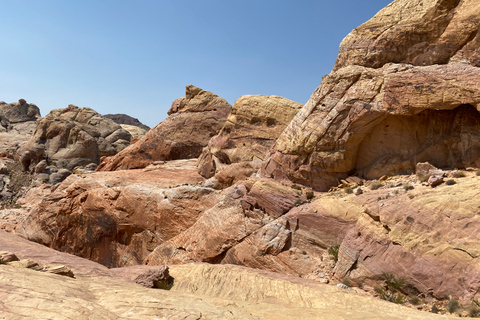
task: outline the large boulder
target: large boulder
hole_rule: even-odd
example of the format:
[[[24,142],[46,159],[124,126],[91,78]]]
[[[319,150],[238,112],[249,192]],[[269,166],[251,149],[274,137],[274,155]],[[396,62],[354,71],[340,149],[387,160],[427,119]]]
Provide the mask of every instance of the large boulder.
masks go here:
[[[212,177],[215,173],[222,165],[241,162],[263,161],[271,147],[272,147],[278,137],[302,106],[301,104],[279,96],[253,95],[246,95],[239,98],[235,103],[232,110],[219,134],[213,137],[203,151],[199,158],[199,173],[208,178]]]
[[[198,186],[204,179],[196,173],[196,160],[179,160],[152,167],[121,172],[98,172],[86,174],[73,174],[53,189],[32,188],[24,198],[31,204],[31,208],[23,220],[17,218],[18,224],[15,231],[34,241],[62,251],[78,255],[111,267],[139,264],[159,245],[188,228],[195,222],[198,215],[219,201],[219,195],[212,189]]]
[[[130,144],[131,135],[111,120],[106,118],[89,108],[80,108],[71,104],[68,108],[52,110],[49,114],[40,120],[33,136],[18,152],[20,160],[26,170],[35,165],[43,159],[47,160],[49,164],[54,165],[58,168],[64,168],[70,170],[78,166],[85,166],[91,163],[99,163],[101,157],[115,154]]]
[[[199,156],[211,137],[217,134],[222,127],[231,109],[231,105],[225,100],[212,93],[191,85],[186,87],[186,96],[179,98],[172,103],[172,108],[168,111],[169,117],[152,129],[143,137],[120,153],[112,157],[104,159],[97,170],[102,171],[110,171],[126,169],[144,168],[153,162],[158,161],[195,158]]]
[[[385,175],[413,172],[417,162],[429,162],[437,167],[457,167],[480,166],[480,117],[478,102],[480,98],[480,72],[477,47],[480,7],[475,1],[443,1],[397,0],[378,13],[375,17],[349,34],[342,43],[334,71],[325,77],[304,107],[295,117],[279,138],[263,168],[263,174],[278,179],[288,179],[313,187],[318,190],[327,190],[349,175],[354,174],[368,178],[378,178]]]
[[[4,102],[0,102],[0,152],[3,155],[13,156],[18,148],[24,143],[30,139],[36,128],[36,122],[39,117],[40,119],[40,109],[34,104],[28,104],[24,99],[20,99],[19,102],[8,104]]]

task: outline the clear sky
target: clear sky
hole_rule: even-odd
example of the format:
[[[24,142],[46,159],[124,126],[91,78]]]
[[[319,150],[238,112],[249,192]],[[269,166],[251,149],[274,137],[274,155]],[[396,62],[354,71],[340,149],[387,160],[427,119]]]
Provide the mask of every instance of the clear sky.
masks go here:
[[[40,107],[43,117],[52,109],[66,107],[70,104],[92,108],[101,113],[127,113],[152,127],[164,119],[172,101],[185,94],[185,85],[192,84],[221,96],[233,105],[236,99],[245,94],[280,95],[304,104],[325,75],[331,71],[336,58],[340,42],[350,31],[370,18],[392,0],[338,0],[334,1],[306,0],[80,0],[0,0],[1,21],[0,32],[0,101],[14,102],[21,98]]]

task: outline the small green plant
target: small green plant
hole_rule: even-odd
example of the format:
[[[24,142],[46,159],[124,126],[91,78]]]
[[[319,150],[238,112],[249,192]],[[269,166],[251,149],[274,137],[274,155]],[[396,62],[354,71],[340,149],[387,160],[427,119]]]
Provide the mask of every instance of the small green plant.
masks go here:
[[[335,263],[338,262],[339,248],[338,244],[337,246],[333,246],[328,248],[328,252],[331,257],[332,261],[333,259]]]
[[[388,289],[395,292],[401,290],[402,288],[405,284],[405,278],[400,277],[396,277],[395,275],[387,273],[384,272],[382,275],[386,282],[386,285]]]
[[[403,304],[407,301],[407,297],[405,295],[398,293],[393,293],[388,291],[381,288],[375,288],[375,292],[379,295],[380,299],[381,299],[398,304]]]
[[[382,276],[385,281],[386,288],[376,288],[375,291],[381,299],[392,302],[398,304],[402,304],[406,302],[408,298],[404,294],[400,293],[400,292],[405,284],[405,279],[401,277],[396,277],[395,275],[383,272]]]
[[[449,186],[457,184],[456,183],[456,181],[452,179],[450,179],[446,181],[446,185],[450,185]]]
[[[301,187],[295,184],[294,184],[290,187],[293,189],[297,190],[301,190]]]
[[[468,313],[469,317],[475,318],[480,316],[480,308],[477,306],[473,304],[472,304],[468,310]]]
[[[307,200],[312,200],[314,197],[314,192],[310,191],[308,191],[307,190],[306,195]]]
[[[458,301],[454,299],[450,299],[447,305],[447,310],[451,313],[453,313],[458,310],[460,306],[459,305]]]
[[[370,189],[372,190],[376,190],[382,187],[384,185],[379,181],[375,181],[370,184]]]
[[[461,178],[466,176],[464,172],[462,171],[454,171],[452,175],[455,178]]]

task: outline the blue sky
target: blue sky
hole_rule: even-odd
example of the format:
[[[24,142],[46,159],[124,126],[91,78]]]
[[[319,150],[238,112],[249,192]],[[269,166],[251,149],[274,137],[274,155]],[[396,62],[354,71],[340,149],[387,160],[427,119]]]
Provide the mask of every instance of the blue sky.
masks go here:
[[[233,105],[236,99],[245,94],[280,95],[304,104],[325,75],[331,71],[337,55],[339,43],[353,29],[370,18],[391,1],[387,0],[360,1],[356,0],[321,1],[317,0],[244,0],[240,1],[218,0],[81,0],[0,0],[2,19],[0,30],[0,101],[13,102],[21,98],[39,106],[44,117],[51,109],[66,107],[70,104],[92,108],[101,113],[127,113],[152,127],[164,119],[172,101],[184,95],[185,85],[193,84],[221,96]]]

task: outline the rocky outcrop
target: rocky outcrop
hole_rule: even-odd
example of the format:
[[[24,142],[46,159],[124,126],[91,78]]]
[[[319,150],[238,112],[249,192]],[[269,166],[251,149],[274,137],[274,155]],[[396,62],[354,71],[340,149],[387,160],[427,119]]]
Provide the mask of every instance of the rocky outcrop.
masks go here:
[[[97,170],[102,171],[110,171],[128,169],[143,168],[156,161],[196,158],[201,154],[202,150],[207,144],[211,137],[217,134],[222,127],[232,107],[223,99],[212,93],[190,85],[186,89],[186,96],[173,101],[171,109],[168,111],[169,117],[154,128],[138,141],[127,148],[122,152],[112,157],[104,159]]]
[[[111,267],[139,264],[160,244],[175,236],[192,225],[199,214],[213,206],[220,199],[213,189],[198,186],[204,179],[196,173],[196,161],[179,160],[148,168],[121,172],[103,172],[84,174],[74,174],[50,191],[44,188],[32,188],[25,197],[30,203],[31,209],[22,222],[17,216],[15,232],[22,234],[27,238],[53,248],[81,256]]]
[[[145,130],[145,131],[149,131],[150,127],[142,123],[137,119],[125,114],[107,114],[103,116],[105,117],[112,120],[116,123],[121,125],[123,124],[132,126],[136,126]]]
[[[292,119],[295,114],[301,109],[302,105],[285,98],[277,96],[253,95],[247,95],[239,98],[235,103],[232,110],[219,134],[213,137],[203,151],[199,158],[199,173],[206,178],[210,178],[223,166],[234,163],[245,162],[260,164],[281,133]]]
[[[417,1],[397,0],[378,13],[373,19],[356,29],[342,42],[338,59],[333,72],[325,77],[310,99],[281,135],[264,166],[263,174],[311,186],[318,190],[327,190],[349,175],[355,174],[370,179],[382,176],[413,172],[417,162],[428,161],[438,167],[458,167],[479,166],[480,146],[479,142],[480,115],[477,109],[480,99],[478,57],[477,46],[480,6],[473,1]]]
[[[40,110],[36,105],[27,103],[24,99],[20,99],[18,103],[12,103],[8,104],[4,102],[0,102],[0,153],[6,156],[13,157],[17,149],[24,143],[30,139],[36,127],[36,121],[40,116]]]
[[[324,319],[351,318],[352,314],[364,319],[382,318],[397,319],[445,319],[445,316],[425,313],[369,297],[354,294],[349,291],[317,283],[311,280],[302,279],[234,266],[193,265],[177,266],[170,266],[170,273],[175,280],[171,291],[145,288],[131,281],[139,274],[145,273],[149,267],[141,266],[117,269],[109,269],[96,263],[78,257],[53,250],[0,231],[0,240],[3,249],[15,252],[23,259],[34,257],[40,264],[48,264],[54,261],[70,268],[75,272],[76,279],[9,266],[0,265],[0,301],[2,301],[2,316],[11,319],[28,319],[35,318],[64,319],[68,317],[79,317],[87,319],[155,319],[163,318],[180,319],[273,319],[277,320],[290,319]]]
[[[116,154],[128,145],[131,138],[129,133],[111,120],[106,118],[89,108],[80,108],[71,104],[67,109],[55,109],[39,121],[34,136],[17,152],[25,170],[31,169],[44,158],[49,164],[70,170],[78,166],[85,166],[91,163],[99,163],[101,157]]]
[[[349,65],[356,65],[374,68],[378,68],[388,63],[404,63],[419,66],[453,63],[458,62],[480,67],[480,54],[477,49],[480,43],[480,33],[478,27],[480,23],[479,11],[480,5],[474,0],[396,0],[376,14],[372,19],[353,30],[341,43],[339,53],[334,70],[338,70]]]

